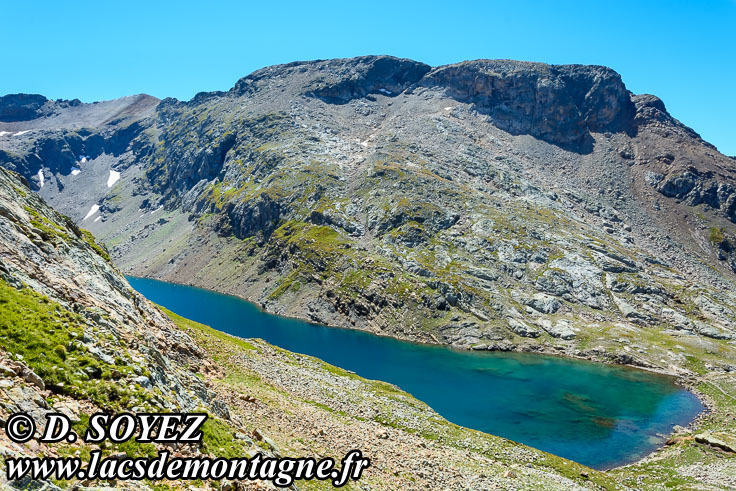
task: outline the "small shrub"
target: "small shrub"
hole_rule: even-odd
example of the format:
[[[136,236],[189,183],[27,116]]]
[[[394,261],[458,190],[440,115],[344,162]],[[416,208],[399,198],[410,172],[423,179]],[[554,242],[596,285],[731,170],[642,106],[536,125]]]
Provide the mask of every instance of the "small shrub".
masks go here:
[[[711,227],[710,229],[709,238],[710,242],[717,245],[724,241],[725,237],[725,229],[721,227]]]
[[[67,356],[67,351],[65,347],[64,346],[59,344],[54,347],[54,352],[60,359],[65,360],[66,360]]]

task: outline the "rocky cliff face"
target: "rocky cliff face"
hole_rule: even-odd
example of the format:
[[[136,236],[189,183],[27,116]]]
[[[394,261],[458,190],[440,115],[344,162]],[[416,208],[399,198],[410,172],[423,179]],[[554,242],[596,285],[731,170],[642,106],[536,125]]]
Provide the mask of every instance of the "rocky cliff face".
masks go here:
[[[515,135],[527,134],[542,140],[581,151],[589,151],[592,143],[592,133],[613,132],[635,132],[634,119],[635,109],[629,93],[617,73],[605,67],[572,65],[557,66],[501,60],[458,63],[435,69],[421,82],[423,86],[439,88],[452,98],[468,104],[480,113],[487,114],[494,126]]]
[[[65,414],[77,425],[84,425],[91,414],[101,411],[207,411],[215,417],[230,419],[227,406],[190,367],[205,367],[211,364],[204,350],[157,308],[133,290],[111,262],[107,250],[95,241],[91,233],[76,226],[71,220],[48,207],[20,177],[0,168],[0,353],[0,416],[4,422],[11,413],[22,411],[33,417],[39,430],[44,431],[47,413],[58,412]],[[11,442],[4,433],[0,439],[0,453],[3,457],[48,455],[59,456],[88,451],[85,445],[46,445],[33,440],[21,445]],[[17,488],[40,486],[29,481],[8,483],[4,472],[0,483]],[[145,447],[132,445],[126,450],[133,453],[145,451]],[[106,455],[121,450],[107,447]]]
[[[35,94],[13,94],[0,97],[0,121],[10,123],[33,120],[42,117],[51,115],[56,104],[41,95]],[[77,100],[71,101],[58,101],[58,106],[63,107],[78,106],[81,102]]]

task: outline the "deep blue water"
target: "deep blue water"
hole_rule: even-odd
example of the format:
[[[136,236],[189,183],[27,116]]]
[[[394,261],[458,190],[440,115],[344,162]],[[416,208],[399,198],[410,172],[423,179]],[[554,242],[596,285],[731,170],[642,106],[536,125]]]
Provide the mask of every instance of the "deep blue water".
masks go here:
[[[699,400],[691,393],[673,384],[672,379],[638,370],[535,354],[461,351],[443,347],[410,343],[353,330],[327,327],[265,313],[253,304],[238,298],[202,289],[152,280],[128,277],[130,284],[147,298],[183,316],[240,337],[257,337],[288,350],[314,356],[367,378],[391,382],[423,401],[451,422],[523,443],[601,470],[637,460],[661,445],[661,435],[669,434],[674,424],[687,425],[703,408]]]

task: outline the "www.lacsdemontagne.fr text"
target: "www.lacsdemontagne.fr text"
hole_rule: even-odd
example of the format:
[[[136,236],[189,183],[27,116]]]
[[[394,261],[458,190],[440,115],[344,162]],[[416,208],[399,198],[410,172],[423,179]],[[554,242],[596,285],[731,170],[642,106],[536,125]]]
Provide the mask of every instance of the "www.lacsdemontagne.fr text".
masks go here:
[[[129,480],[222,480],[268,480],[281,487],[290,485],[296,480],[330,480],[333,486],[340,487],[351,479],[356,480],[360,478],[362,471],[370,465],[369,459],[363,457],[358,449],[351,451],[341,461],[341,467],[336,467],[334,459],[326,458],[317,461],[313,458],[270,458],[257,454],[250,458],[217,458],[199,457],[193,458],[171,457],[169,451],[161,451],[157,458],[103,457],[100,450],[91,451],[87,466],[80,457],[7,458],[6,463],[6,475],[10,481],[28,477],[32,479]]]
[[[333,486],[341,487],[351,480],[359,480],[364,469],[370,467],[370,459],[363,457],[359,450],[350,450],[337,467],[334,459],[327,457],[317,460],[311,457],[269,457],[259,453],[251,457],[226,458],[202,456],[190,457],[174,456],[167,450],[160,451],[156,457],[104,456],[100,450],[91,450],[88,461],[78,457],[12,457],[5,460],[6,478],[11,482],[25,479],[40,480],[129,480],[137,481],[184,480],[267,480],[280,487],[288,486],[299,480],[313,480],[330,481]],[[121,443],[133,438],[138,442],[181,443],[199,443],[202,438],[201,426],[209,416],[203,413],[152,413],[136,414],[124,413],[116,415],[98,413],[90,417],[90,426],[81,436],[86,443],[99,443],[105,440]],[[79,437],[71,429],[71,423],[67,416],[59,413],[46,414],[47,425],[39,441],[46,443],[73,442]],[[25,413],[15,413],[8,418],[4,429],[9,438],[17,443],[23,443],[34,437],[36,428],[33,419]]]

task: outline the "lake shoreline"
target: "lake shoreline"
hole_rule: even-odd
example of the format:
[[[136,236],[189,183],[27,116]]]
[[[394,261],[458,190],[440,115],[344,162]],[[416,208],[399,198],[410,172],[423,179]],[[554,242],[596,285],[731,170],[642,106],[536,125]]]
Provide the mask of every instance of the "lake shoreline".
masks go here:
[[[406,336],[396,336],[368,330],[352,326],[337,325],[315,321],[303,316],[282,314],[270,310],[262,303],[242,296],[232,292],[218,290],[201,286],[191,282],[187,283],[166,279],[166,280],[152,276],[140,276],[125,274],[125,277],[154,280],[184,286],[196,288],[236,298],[252,305],[262,312],[283,318],[304,322],[311,325],[369,333],[375,336],[397,340],[425,346],[438,346],[461,352],[472,352],[476,351],[529,353],[583,361],[589,361],[644,371],[672,378],[673,382],[688,390],[692,390],[692,383],[686,375],[654,366],[632,362],[623,362],[610,358],[616,355],[606,352],[609,356],[602,356],[594,351],[577,354],[567,351],[562,351],[553,347],[538,345],[515,345],[510,349],[470,349],[437,342],[430,342]]]
[[[372,332],[364,329],[320,323],[298,316],[288,316],[269,311],[264,305],[231,292],[223,292],[208,288],[204,288],[197,285],[166,280],[166,283],[196,288],[210,292],[228,296],[248,303],[262,313],[279,317],[307,323],[313,325],[369,333],[375,336],[392,339],[419,345],[446,348],[454,352],[495,351],[517,353],[536,354],[558,358],[596,363],[655,374],[667,378],[670,383],[686,390],[700,401],[702,408],[687,426],[688,430],[693,431],[697,430],[706,416],[711,413],[718,410],[718,406],[706,395],[697,389],[698,379],[650,365],[622,362],[611,357],[610,353],[601,353],[597,351],[578,353],[548,346],[513,345],[513,349],[501,350],[477,350],[462,348],[436,342],[429,342]],[[630,467],[650,460],[665,448],[667,444],[661,444],[640,458],[623,464],[619,464],[608,467],[604,466],[598,469],[606,471]],[[156,278],[141,276],[130,276],[130,278],[163,281]],[[227,333],[232,336],[244,339],[249,338]],[[677,432],[673,431],[667,437],[671,437]]]

